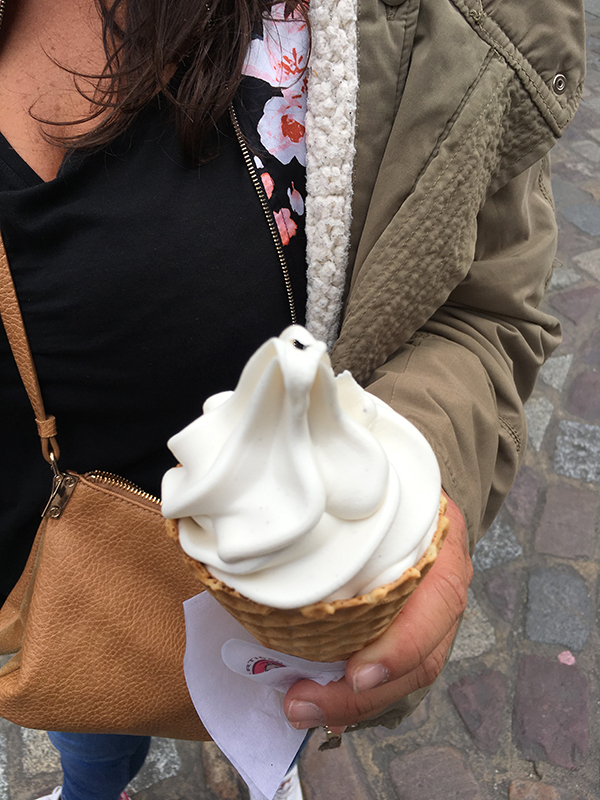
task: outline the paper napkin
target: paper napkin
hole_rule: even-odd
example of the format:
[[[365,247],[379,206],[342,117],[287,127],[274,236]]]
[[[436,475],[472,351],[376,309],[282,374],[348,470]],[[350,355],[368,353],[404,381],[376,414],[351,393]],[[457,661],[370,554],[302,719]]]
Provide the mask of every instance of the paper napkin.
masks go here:
[[[187,641],[184,662],[184,672],[193,703],[211,737],[237,770],[255,795],[271,800],[295,757],[306,735],[306,731],[298,731],[288,723],[283,711],[283,695],[298,680],[309,678],[323,685],[343,677],[346,662],[320,663],[290,656],[264,647],[250,634],[206,591],[184,602]]]

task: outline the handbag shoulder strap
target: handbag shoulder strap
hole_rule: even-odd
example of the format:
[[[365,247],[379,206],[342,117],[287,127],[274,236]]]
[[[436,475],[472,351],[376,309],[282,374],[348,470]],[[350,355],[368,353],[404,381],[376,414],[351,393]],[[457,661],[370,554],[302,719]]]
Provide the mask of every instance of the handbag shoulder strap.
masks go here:
[[[3,240],[0,233],[0,316],[4,325],[9,343],[23,383],[33,410],[44,457],[50,463],[57,460],[60,453],[56,439],[56,422],[54,416],[48,416],[45,411],[38,379],[10,269]]]

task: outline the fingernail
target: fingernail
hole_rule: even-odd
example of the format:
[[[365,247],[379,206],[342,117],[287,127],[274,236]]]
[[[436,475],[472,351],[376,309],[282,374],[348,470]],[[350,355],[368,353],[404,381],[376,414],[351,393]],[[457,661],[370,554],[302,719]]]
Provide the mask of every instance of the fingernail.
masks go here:
[[[297,729],[306,729],[318,726],[324,724],[325,720],[324,714],[316,704],[306,701],[292,701],[287,713],[287,717],[290,723]]]
[[[368,664],[360,667],[356,670],[353,676],[353,688],[355,693],[359,693],[365,691],[375,688],[387,682],[390,674],[388,669],[380,664]]]

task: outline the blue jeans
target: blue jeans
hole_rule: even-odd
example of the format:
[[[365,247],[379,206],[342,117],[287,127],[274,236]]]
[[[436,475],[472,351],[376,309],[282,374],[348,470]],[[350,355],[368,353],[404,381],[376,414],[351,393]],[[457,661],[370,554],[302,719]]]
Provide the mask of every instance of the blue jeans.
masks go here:
[[[145,760],[150,744],[150,737],[112,734],[94,734],[47,732],[50,740],[60,753],[64,777],[61,800],[118,800],[121,793],[129,782],[137,773]]]

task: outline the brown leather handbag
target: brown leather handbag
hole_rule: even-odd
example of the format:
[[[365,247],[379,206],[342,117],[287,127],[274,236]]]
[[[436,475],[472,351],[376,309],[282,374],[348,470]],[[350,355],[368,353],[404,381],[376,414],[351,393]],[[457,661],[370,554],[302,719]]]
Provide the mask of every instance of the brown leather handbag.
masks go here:
[[[210,739],[191,702],[183,673],[185,642],[183,601],[202,590],[184,563],[176,544],[167,537],[159,502],[123,479],[101,472],[82,475],[59,470],[55,419],[46,413],[4,246],[0,235],[0,313],[22,379],[33,409],[44,454],[53,472],[52,491],[23,574],[0,611],[0,654],[13,656],[0,668],[0,716],[25,727],[78,732],[143,734],[194,740]]]

